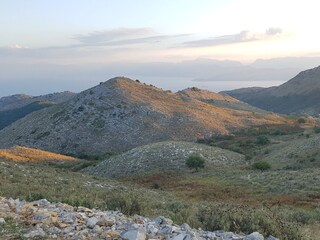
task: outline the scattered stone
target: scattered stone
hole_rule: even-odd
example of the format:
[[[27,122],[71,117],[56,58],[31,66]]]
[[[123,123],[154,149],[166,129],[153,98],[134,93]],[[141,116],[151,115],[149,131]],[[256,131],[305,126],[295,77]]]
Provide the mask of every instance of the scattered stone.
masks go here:
[[[261,234],[257,232],[254,232],[244,238],[244,240],[264,240],[264,238]]]
[[[99,220],[98,218],[94,217],[90,218],[87,220],[87,221],[86,225],[90,228],[94,228],[97,223]]]
[[[45,237],[46,235],[46,233],[42,230],[44,229],[38,228],[40,229],[33,230],[26,234],[24,234],[24,237],[29,239],[41,237]]]
[[[160,216],[152,220],[142,216],[136,215],[129,217],[117,211],[103,211],[81,207],[73,207],[69,205],[61,203],[51,203],[45,199],[32,202],[27,202],[18,200],[8,199],[0,197],[0,224],[4,224],[6,216],[25,224],[28,231],[23,237],[27,239],[38,239],[40,238],[82,240],[89,239],[104,239],[111,240],[115,239],[130,240],[264,240],[263,236],[257,232],[252,233],[246,236],[242,234],[237,234],[230,232],[225,232],[220,230],[212,232],[206,231],[199,229],[193,229],[186,223],[179,226],[174,224],[172,220],[163,216]],[[266,240],[279,240],[270,235]]]
[[[270,235],[266,240],[279,240],[279,239],[274,237]]]
[[[192,240],[192,237],[188,234],[181,234],[173,238],[173,240]]]
[[[125,240],[146,240],[146,234],[145,230],[141,229],[138,229],[134,230],[130,230],[126,231],[121,234],[121,238]]]

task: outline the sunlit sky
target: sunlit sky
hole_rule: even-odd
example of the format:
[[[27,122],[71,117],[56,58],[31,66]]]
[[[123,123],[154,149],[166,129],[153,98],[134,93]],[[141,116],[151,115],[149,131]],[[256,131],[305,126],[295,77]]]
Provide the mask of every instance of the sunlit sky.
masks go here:
[[[244,64],[250,64],[256,60],[283,57],[320,57],[320,32],[317,25],[320,21],[320,2],[315,0],[296,1],[292,0],[185,0],[163,0],[159,1],[143,0],[89,0],[0,0],[0,25],[1,29],[0,46],[0,84],[7,84],[9,80],[24,85],[30,85],[26,91],[32,90],[33,84],[39,84],[39,79],[46,81],[56,81],[60,87],[55,89],[62,89],[61,80],[62,71],[56,75],[57,67],[62,68],[70,66],[73,71],[85,69],[89,72],[95,72],[93,66],[97,65],[101,66],[113,64],[142,64],[154,62],[177,63],[188,60],[202,59],[229,60],[239,61]],[[86,87],[86,80],[82,78],[81,86]],[[8,94],[15,91],[12,85]],[[0,91],[0,96],[7,93]],[[138,76],[144,74],[134,73]],[[52,76],[49,80],[48,75]]]

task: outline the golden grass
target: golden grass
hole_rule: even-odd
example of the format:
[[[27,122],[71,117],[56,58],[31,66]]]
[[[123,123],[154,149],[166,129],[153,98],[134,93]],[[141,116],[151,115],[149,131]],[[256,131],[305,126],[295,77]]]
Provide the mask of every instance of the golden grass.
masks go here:
[[[48,161],[73,161],[78,159],[72,157],[54,153],[37,149],[34,149],[20,146],[16,146],[9,149],[0,149],[0,158],[4,158],[4,159],[22,162],[27,161],[37,162]]]
[[[195,100],[191,101],[184,101],[180,94],[169,93],[155,87],[138,84],[133,81],[117,81],[116,83],[123,92],[123,95],[133,103],[147,103],[155,111],[160,112],[168,116],[173,116],[179,114],[183,116],[192,116],[193,120],[199,123],[205,123],[202,128],[210,129],[214,129],[219,132],[224,134],[228,134],[228,129],[240,128],[254,125],[275,124],[292,124],[293,121],[272,113],[256,114],[250,111],[235,110],[228,108],[217,107],[207,103]],[[202,98],[210,98],[223,100],[231,102],[235,102],[236,100],[219,94],[206,92],[207,91],[202,91],[191,97]],[[192,129],[187,129],[188,131],[192,131]]]

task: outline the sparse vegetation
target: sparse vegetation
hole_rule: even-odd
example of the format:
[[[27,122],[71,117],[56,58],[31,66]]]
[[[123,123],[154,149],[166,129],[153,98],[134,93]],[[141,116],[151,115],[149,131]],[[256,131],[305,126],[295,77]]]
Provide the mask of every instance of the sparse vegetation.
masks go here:
[[[119,210],[127,214],[139,214],[151,217],[162,215],[172,218],[177,224],[187,222],[193,227],[199,227],[209,230],[223,229],[227,231],[246,232],[258,231],[266,235],[270,234],[282,239],[301,239],[300,232],[320,224],[319,196],[320,186],[319,170],[320,162],[318,149],[307,149],[307,155],[300,146],[312,147],[312,141],[320,131],[314,128],[307,129],[307,124],[299,125],[296,120],[291,120],[294,124],[272,126],[266,125],[242,129],[230,135],[221,135],[197,141],[209,146],[191,143],[171,142],[151,144],[141,147],[136,151],[131,151],[110,157],[111,153],[100,154],[94,150],[90,153],[76,141],[72,143],[73,149],[63,141],[60,148],[71,152],[86,160],[46,162],[12,162],[7,159],[19,160],[20,155],[6,152],[2,156],[5,160],[0,160],[0,196],[26,199],[30,201],[43,198],[56,202],[60,201],[76,206],[105,209]],[[92,126],[93,134],[99,134],[108,124],[108,115],[117,121],[123,117],[121,112],[137,114],[131,110],[131,102],[120,97],[109,105],[104,103],[109,101],[108,96],[98,96],[92,91],[87,91],[85,102],[79,100],[66,117],[67,109],[51,107],[50,118],[54,123],[78,119],[81,126]],[[39,125],[30,127],[27,132],[35,140],[60,139],[60,135],[54,135],[63,125],[54,125],[58,129],[43,128]],[[152,107],[157,107],[167,116],[172,113],[168,106],[161,105],[168,94],[154,96],[161,98],[161,104],[152,102]],[[141,84],[123,83],[130,91],[139,94],[134,87],[146,87],[154,93],[161,90],[151,88]],[[291,140],[297,141],[295,151],[285,149],[279,156],[275,155]],[[265,120],[260,112],[248,112],[253,121]],[[101,159],[118,164],[109,164],[107,168],[98,173]],[[141,98],[145,101],[157,99],[152,97],[138,95],[137,100]],[[86,167],[93,169],[92,176],[85,174]],[[118,177],[117,181],[98,177],[99,176]],[[39,152],[34,152],[28,161],[40,156]],[[18,133],[13,139],[23,139],[22,133]],[[97,108],[92,119],[89,109]],[[70,129],[76,131],[78,126],[74,124]],[[86,98],[96,96],[99,101]],[[191,174],[187,167],[195,171]],[[201,91],[195,88],[190,91]],[[185,104],[185,100],[177,103]],[[211,104],[217,104],[215,99]],[[193,92],[195,96],[200,92]],[[238,119],[244,119],[229,115]]]
[[[194,91],[202,91],[200,89],[196,87],[192,87],[191,90]]]
[[[320,133],[320,127],[316,127],[315,126],[314,131],[316,134]]]
[[[220,229],[227,231],[251,233],[252,232],[257,231],[266,236],[272,235],[284,240],[299,240],[303,238],[297,231],[297,224],[283,221],[283,217],[278,213],[270,209],[262,208],[258,209],[244,205],[227,204],[221,203],[223,204],[207,204],[200,207],[198,214],[198,218],[204,228],[209,230]]]

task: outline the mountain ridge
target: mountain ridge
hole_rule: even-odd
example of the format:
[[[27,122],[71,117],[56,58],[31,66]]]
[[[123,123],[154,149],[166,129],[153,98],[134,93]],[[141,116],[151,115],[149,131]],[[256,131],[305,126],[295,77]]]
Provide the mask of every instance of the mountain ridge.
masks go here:
[[[251,111],[238,110],[226,107],[221,107],[164,90],[122,77],[116,77],[78,94],[66,102],[49,107],[32,113],[19,120],[0,131],[0,147],[10,147],[17,144],[40,149],[67,154],[121,152],[141,145],[168,140],[194,141],[199,138],[208,137],[214,134],[227,134],[235,129],[253,125],[268,124],[275,124],[288,122],[288,120],[274,114],[263,112],[256,113]]]

